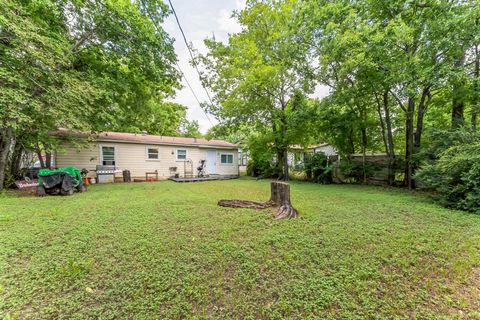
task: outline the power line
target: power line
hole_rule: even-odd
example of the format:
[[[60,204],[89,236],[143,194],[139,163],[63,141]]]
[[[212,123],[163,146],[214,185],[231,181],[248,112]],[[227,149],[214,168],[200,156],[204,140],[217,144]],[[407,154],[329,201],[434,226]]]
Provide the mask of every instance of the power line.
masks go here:
[[[177,62],[175,62],[178,70],[183,78],[187,84],[187,85],[192,93],[200,108],[203,112],[207,119],[213,127],[213,124],[211,120],[208,115],[203,108],[200,101],[195,93],[195,92],[189,82],[184,73],[181,69]],[[155,22],[155,21],[152,17],[149,11],[147,9],[147,13],[151,20],[153,25],[157,32],[161,30]],[[178,23],[178,18],[177,21]],[[183,35],[183,30],[182,33]]]
[[[176,65],[178,70],[181,74],[186,83],[194,97],[205,115],[207,119],[213,127],[213,124],[211,120],[208,115],[202,107],[201,103],[194,91],[192,87],[186,77],[184,73],[181,69],[177,62]]]
[[[179,72],[182,76],[194,97],[198,104],[201,105],[201,103],[198,98],[190,84],[185,75],[178,64],[177,62],[176,65]]]
[[[203,88],[206,93],[211,105],[213,105],[213,102],[210,95],[208,91],[203,84],[201,77],[201,74],[198,68],[198,66],[195,59],[191,49],[184,32],[172,3],[171,0],[168,0],[176,21],[188,50],[192,60],[193,65],[199,77],[199,79]]]

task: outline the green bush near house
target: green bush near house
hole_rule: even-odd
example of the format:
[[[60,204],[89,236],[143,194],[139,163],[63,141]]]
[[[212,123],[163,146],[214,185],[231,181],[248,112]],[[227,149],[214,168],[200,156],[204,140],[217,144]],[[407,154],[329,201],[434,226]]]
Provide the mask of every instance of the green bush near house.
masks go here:
[[[305,156],[304,165],[304,169],[306,174],[307,180],[318,183],[329,184],[333,182],[333,166],[329,161],[327,156],[323,153],[306,153]]]

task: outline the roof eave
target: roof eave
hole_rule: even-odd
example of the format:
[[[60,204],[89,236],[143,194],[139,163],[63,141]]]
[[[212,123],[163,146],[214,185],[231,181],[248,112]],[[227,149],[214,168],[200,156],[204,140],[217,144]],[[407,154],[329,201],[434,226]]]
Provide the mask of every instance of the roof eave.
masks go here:
[[[113,142],[130,143],[137,144],[156,145],[177,146],[194,147],[207,148],[230,149],[238,149],[238,146],[229,146],[201,144],[176,143],[172,142],[144,141],[136,141],[125,139],[111,139],[103,137],[97,137],[94,139],[98,142]]]

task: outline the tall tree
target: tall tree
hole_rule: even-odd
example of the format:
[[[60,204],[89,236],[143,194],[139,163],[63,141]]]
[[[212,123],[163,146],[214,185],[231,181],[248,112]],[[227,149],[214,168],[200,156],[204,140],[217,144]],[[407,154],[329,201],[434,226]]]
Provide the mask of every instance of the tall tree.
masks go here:
[[[444,85],[452,71],[455,50],[460,46],[461,37],[456,36],[457,29],[451,27],[460,20],[455,13],[464,13],[465,5],[449,1],[431,1],[427,2],[394,0],[388,2],[376,0],[366,2],[352,1],[323,1],[308,5],[316,41],[320,62],[325,67],[321,81],[331,85],[334,93],[346,92],[344,88],[357,89],[351,96],[349,103],[360,107],[359,99],[373,99],[378,106],[383,106],[383,110],[377,111],[383,127],[387,152],[393,155],[392,145],[392,132],[388,132],[387,112],[390,117],[389,101],[395,101],[403,114],[404,124],[401,129],[405,135],[405,184],[410,188],[415,186],[413,178],[416,166],[415,156],[421,145],[426,112],[431,104],[433,94]]]
[[[289,180],[287,152],[289,143],[288,138],[290,129],[288,123],[289,103],[295,94],[304,95],[312,91],[314,85],[311,69],[312,53],[309,49],[309,33],[304,32],[303,17],[296,1],[256,1],[248,1],[247,8],[235,15],[243,29],[241,33],[230,35],[227,45],[210,39],[205,40],[209,53],[199,58],[206,69],[205,82],[215,94],[214,105],[209,106],[211,112],[225,123],[235,124],[248,123],[252,126],[267,128],[272,135],[280,179]]]
[[[22,139],[32,143],[56,125],[63,125],[69,128],[82,129],[81,120],[84,114],[92,114],[89,101],[94,94],[94,88],[82,78],[81,74],[68,68],[68,52],[69,44],[66,34],[66,30],[62,26],[59,12],[49,1],[39,2],[34,6],[10,1],[0,0],[0,80],[1,91],[0,100],[0,139],[2,143],[0,167],[0,190],[3,186],[5,175],[6,161],[9,153],[18,139]],[[83,101],[85,106],[84,111],[72,106]],[[17,135],[21,132],[22,136]]]
[[[126,0],[112,1],[30,0],[16,1],[0,0],[0,143],[2,147],[0,158],[0,188],[2,188],[5,174],[6,160],[15,143],[19,143],[24,147],[47,153],[55,148],[57,142],[48,134],[59,127],[75,130],[114,130],[137,131],[146,130],[163,134],[174,133],[185,118],[185,108],[166,101],[179,85],[179,75],[174,66],[176,58],[171,39],[160,26],[168,11],[164,3],[157,0],[144,0],[137,2]]]

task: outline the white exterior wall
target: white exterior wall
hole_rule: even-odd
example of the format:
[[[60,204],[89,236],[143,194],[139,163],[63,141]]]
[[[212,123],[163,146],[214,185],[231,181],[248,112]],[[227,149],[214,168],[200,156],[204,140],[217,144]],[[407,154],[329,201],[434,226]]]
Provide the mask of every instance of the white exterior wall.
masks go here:
[[[206,148],[193,146],[194,147],[184,147],[180,145],[151,145],[136,143],[114,142],[98,142],[91,144],[89,148],[78,150],[72,146],[66,146],[56,154],[56,163],[57,167],[73,166],[80,169],[85,168],[90,171],[89,176],[94,177],[96,166],[101,164],[102,157],[101,152],[101,146],[114,146],[116,154],[115,156],[116,168],[119,170],[130,170],[132,178],[139,178],[144,179],[146,172],[153,172],[157,169],[159,178],[167,178],[171,176],[170,167],[178,167],[176,172],[183,176],[184,174],[184,160],[177,160],[177,149],[183,149],[187,150],[187,159],[191,159],[193,166],[193,175],[196,175],[200,160],[205,160],[207,150],[215,150],[217,153],[216,174],[225,175],[238,175],[238,151],[234,149]],[[147,159],[147,147],[159,148],[159,160],[154,160]],[[233,164],[221,164],[221,155],[224,153],[233,155]],[[120,177],[121,173],[116,176]]]
[[[318,153],[323,153],[328,157],[337,155],[337,151],[336,150],[333,146],[327,144],[314,148],[310,148],[305,151],[299,150],[297,148],[297,154],[298,154],[302,155],[300,159],[295,160],[295,153],[293,152],[289,152],[288,155],[288,162],[289,166],[294,166],[299,164],[303,164],[304,160],[304,156],[305,154]]]
[[[332,156],[337,155],[337,150],[336,152],[335,148],[330,145],[325,145],[315,148],[314,151],[315,153],[322,152],[327,156]]]
[[[217,151],[216,174],[225,175],[237,175],[239,174],[238,163],[238,151],[233,149],[217,149]],[[221,161],[221,154],[229,154],[233,155],[233,163],[229,164],[222,164]],[[204,149],[204,152],[206,152],[206,149]]]

